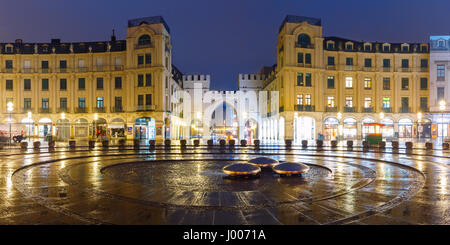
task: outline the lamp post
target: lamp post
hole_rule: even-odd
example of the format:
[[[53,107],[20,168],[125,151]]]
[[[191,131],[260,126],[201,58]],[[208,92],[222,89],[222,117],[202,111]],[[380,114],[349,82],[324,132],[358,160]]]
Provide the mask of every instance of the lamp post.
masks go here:
[[[381,112],[379,113],[380,123],[381,123],[384,118],[384,116],[385,116],[383,112]],[[380,129],[382,137],[383,137],[383,127],[380,127]]]
[[[441,113],[441,126],[442,138],[444,135],[444,126],[443,115],[444,111],[446,108],[446,102],[443,100],[442,99],[439,103],[440,107],[439,106]]]
[[[98,114],[96,113],[95,112],[94,117],[93,129],[94,135],[95,140],[97,137],[96,122],[98,119]]]
[[[337,119],[339,120],[338,133],[338,140],[339,142],[341,140],[341,136],[343,132],[342,133],[343,129],[343,126],[341,124],[342,114],[343,113],[339,112],[337,114]]]
[[[9,146],[11,146],[11,142],[12,138],[11,131],[12,117],[11,113],[12,115],[13,108],[13,104],[12,102],[8,102],[7,105],[7,110],[9,113],[9,125],[10,123],[9,132],[10,130],[9,135],[10,135],[9,140]]]
[[[32,112],[30,111],[28,111],[27,116],[28,116],[28,120],[27,122],[28,126],[27,130],[26,134],[27,132],[27,137],[28,135],[29,137],[32,123]]]
[[[418,122],[417,125],[418,123],[417,127],[418,125],[417,129],[418,133],[418,139],[420,143],[420,136],[421,132],[422,132],[420,123],[422,118],[422,113],[420,112],[417,113]]]
[[[65,134],[66,125],[65,125],[64,121],[66,117],[65,113],[63,111],[61,114],[61,120],[62,118],[61,124],[60,135],[62,134],[64,136],[60,136],[59,135],[60,139],[65,140],[66,135]],[[64,139],[61,138],[64,137]],[[69,127],[70,129],[70,124]]]

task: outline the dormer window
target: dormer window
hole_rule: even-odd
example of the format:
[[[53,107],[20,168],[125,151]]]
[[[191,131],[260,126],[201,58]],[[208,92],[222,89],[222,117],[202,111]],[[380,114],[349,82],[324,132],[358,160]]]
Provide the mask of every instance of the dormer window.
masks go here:
[[[348,43],[347,45],[346,43],[346,50],[353,50],[353,44],[352,43]]]
[[[13,47],[10,43],[9,45],[6,45],[5,50],[6,53],[13,53]]]
[[[444,48],[445,44],[444,40],[439,40],[438,43],[438,47],[440,48]]]
[[[407,45],[402,45],[401,49],[403,53],[404,52],[408,52],[409,50],[409,46]]]
[[[427,52],[427,45],[422,45],[421,48],[422,53],[423,52]]]
[[[390,52],[390,47],[387,43],[386,45],[383,45],[383,52]]]
[[[328,42],[327,45],[327,49],[332,50],[334,49],[334,43],[332,42]]]
[[[364,51],[368,52],[371,51],[371,45],[370,44],[366,44],[365,46],[364,44]]]

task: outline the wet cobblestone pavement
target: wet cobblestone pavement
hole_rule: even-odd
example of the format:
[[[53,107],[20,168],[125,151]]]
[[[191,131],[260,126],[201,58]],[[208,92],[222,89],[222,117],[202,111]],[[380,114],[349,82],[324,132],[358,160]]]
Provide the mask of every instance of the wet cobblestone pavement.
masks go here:
[[[371,150],[363,153],[359,147],[350,152],[345,148],[303,149],[263,148],[256,150],[252,147],[237,148],[233,150],[201,147],[182,149],[176,146],[169,149],[165,148],[132,150],[132,148],[120,149],[113,147],[106,149],[99,147],[89,150],[83,147],[72,150],[62,147],[50,152],[46,149],[21,151],[17,149],[0,151],[0,224],[361,224],[450,224],[449,180],[450,176],[450,152],[441,150],[429,151],[417,149],[407,152],[402,149],[398,152]],[[222,167],[233,162],[243,162],[256,156],[269,156],[279,160],[299,162],[306,164],[311,168],[310,172],[302,177],[281,177],[268,170],[263,170],[260,178],[239,179],[227,178],[221,171]]]

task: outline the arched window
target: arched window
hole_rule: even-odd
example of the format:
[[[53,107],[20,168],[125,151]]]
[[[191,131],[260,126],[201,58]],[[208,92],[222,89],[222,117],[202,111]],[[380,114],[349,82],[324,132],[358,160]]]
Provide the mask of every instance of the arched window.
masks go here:
[[[310,37],[306,34],[300,34],[298,37],[298,44],[299,44],[301,48],[305,48],[309,46],[310,44]]]
[[[145,35],[140,36],[138,41],[138,45],[145,45],[150,44],[150,36],[145,34]]]

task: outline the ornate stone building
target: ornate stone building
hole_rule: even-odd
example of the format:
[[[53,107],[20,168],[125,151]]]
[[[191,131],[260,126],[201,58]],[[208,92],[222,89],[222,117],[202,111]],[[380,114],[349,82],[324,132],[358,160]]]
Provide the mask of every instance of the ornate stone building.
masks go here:
[[[425,130],[418,132],[416,127],[421,114],[429,111],[429,47],[427,43],[394,43],[357,41],[336,37],[323,37],[321,19],[288,15],[284,20],[279,30],[277,48],[277,65],[271,68],[265,68],[260,73],[265,74],[267,78],[264,83],[264,91],[279,91],[279,119],[268,117],[262,120],[262,124],[274,124],[278,133],[274,135],[263,132],[262,139],[275,140],[286,138],[295,140],[316,139],[319,133],[323,134],[325,140],[340,139],[360,139],[368,132],[363,123],[378,122],[386,125],[383,129],[383,137],[402,137],[407,138],[416,137],[420,133],[422,137],[430,137],[431,121],[426,118],[421,119],[426,125]]]
[[[128,20],[127,36],[126,40],[117,40],[113,33],[110,41],[66,43],[54,38],[50,43],[27,43],[17,39],[14,43],[0,43],[0,82],[0,103],[1,113],[6,116],[1,118],[2,122],[0,130],[7,131],[11,122],[13,135],[21,134],[38,137],[52,135],[58,139],[74,138],[79,139],[104,136],[115,138],[125,137],[130,138],[160,139],[171,136],[170,114],[172,109],[171,96],[174,92],[181,89],[182,83],[181,73],[172,65],[172,50],[170,30],[163,18],[158,16]],[[7,110],[8,102],[13,111]]]

